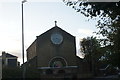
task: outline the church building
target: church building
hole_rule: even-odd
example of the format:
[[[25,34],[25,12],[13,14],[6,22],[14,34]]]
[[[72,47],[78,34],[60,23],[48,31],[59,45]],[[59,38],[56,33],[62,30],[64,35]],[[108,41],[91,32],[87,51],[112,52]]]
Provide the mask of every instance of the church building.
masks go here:
[[[77,55],[76,57],[76,43],[75,36],[74,36],[62,29],[58,27],[56,23],[57,23],[55,20],[55,27],[54,27],[42,34],[36,37],[36,40],[28,47],[27,52],[27,64],[29,67],[33,67],[41,70],[41,73],[45,74],[49,73],[49,72],[54,74],[61,73],[74,73],[74,75],[77,71],[79,65],[78,64],[81,59],[78,59]]]

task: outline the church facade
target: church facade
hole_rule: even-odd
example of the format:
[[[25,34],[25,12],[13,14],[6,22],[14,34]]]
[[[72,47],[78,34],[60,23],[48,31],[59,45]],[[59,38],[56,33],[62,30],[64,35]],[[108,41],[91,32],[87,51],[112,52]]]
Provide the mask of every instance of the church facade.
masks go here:
[[[36,62],[34,63],[28,64],[30,65],[34,64],[37,67],[57,67],[72,66],[77,66],[76,59],[76,48],[75,37],[58,27],[56,26],[44,33],[39,36],[37,36],[37,38],[31,45],[27,50],[27,61],[30,62],[28,61],[33,60]]]
[[[39,69],[40,69],[41,73],[43,73],[43,75],[48,73],[52,74],[51,73],[55,74],[60,73],[71,73],[76,74],[78,71],[79,64],[82,64],[82,59],[78,58],[76,55],[76,43],[75,36],[72,35],[60,28],[55,24],[55,27],[54,27],[42,34],[36,37],[36,40],[28,47],[27,52],[27,66],[32,67]],[[47,76],[48,78],[48,75]]]

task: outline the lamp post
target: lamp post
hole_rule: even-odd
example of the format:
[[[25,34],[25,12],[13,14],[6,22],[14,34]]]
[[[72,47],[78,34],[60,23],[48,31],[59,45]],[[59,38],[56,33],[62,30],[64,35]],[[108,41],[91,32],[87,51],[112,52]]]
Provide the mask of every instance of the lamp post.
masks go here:
[[[23,9],[23,4],[28,1],[24,0],[23,0],[21,5],[22,7],[22,51],[23,63],[24,65],[24,22]],[[23,75],[23,80],[25,80],[25,77],[26,67],[23,66],[23,73],[22,77]]]
[[[23,9],[23,5],[26,1],[27,0],[23,0],[22,3],[22,51],[23,63],[24,65],[24,22]]]

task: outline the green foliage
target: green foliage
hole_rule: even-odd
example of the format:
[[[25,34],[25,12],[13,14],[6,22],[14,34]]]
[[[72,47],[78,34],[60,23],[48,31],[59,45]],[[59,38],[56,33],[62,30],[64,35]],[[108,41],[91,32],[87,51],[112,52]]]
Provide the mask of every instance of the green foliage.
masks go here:
[[[102,56],[100,50],[101,47],[99,46],[101,46],[99,42],[100,41],[95,38],[97,37],[89,37],[85,38],[82,38],[84,39],[80,42],[81,50],[84,54],[85,52],[85,58],[84,59],[88,62],[90,69],[93,73],[94,74],[96,74],[98,67],[99,60],[101,57]]]
[[[80,42],[81,50],[84,54],[85,53],[86,56],[91,56],[97,59],[99,59],[101,56],[100,51],[101,45],[98,39],[95,38],[97,37],[88,37],[86,38],[82,38],[84,39]]]
[[[97,41],[96,37],[86,37],[88,38],[83,38],[83,39],[80,43],[82,52],[88,54],[89,54],[95,50],[98,50],[96,49],[100,48],[100,44],[98,40]]]
[[[119,64],[120,54],[120,2],[91,2],[75,1],[63,0],[66,4],[68,6],[72,6],[72,8],[76,10],[76,11],[81,13],[87,17],[88,17],[92,18],[90,19],[97,18],[98,22],[97,20],[98,24],[97,22],[97,27],[99,30],[100,31],[96,32],[98,35],[101,34],[105,37],[106,37],[105,41],[103,41],[107,43],[103,45],[106,46],[112,46],[112,49],[108,49],[111,51],[110,60],[111,58],[111,64],[115,65],[113,66],[118,66],[120,69],[120,62]]]

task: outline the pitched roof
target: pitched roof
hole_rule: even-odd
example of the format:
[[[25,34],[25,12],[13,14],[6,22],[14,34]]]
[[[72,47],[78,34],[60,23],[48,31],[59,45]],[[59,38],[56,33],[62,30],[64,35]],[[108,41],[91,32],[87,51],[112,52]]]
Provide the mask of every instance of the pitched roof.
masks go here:
[[[38,36],[36,37],[40,37],[44,35],[50,31],[54,30],[58,30],[59,31],[60,30],[64,32],[73,37],[76,37],[72,35],[61,28],[57,26],[55,26],[45,32],[41,34]],[[27,50],[35,43],[37,39],[35,39],[35,40],[27,49]]]
[[[18,57],[13,55],[12,55],[8,53],[6,53],[6,57]]]
[[[16,58],[18,57],[8,53],[3,53],[2,56],[5,55],[7,57],[16,57]]]
[[[55,29],[60,30],[66,33],[71,36],[76,37],[72,35],[61,28],[57,26],[54,27],[48,30],[40,35],[39,36],[43,35],[52,30],[57,30]]]

